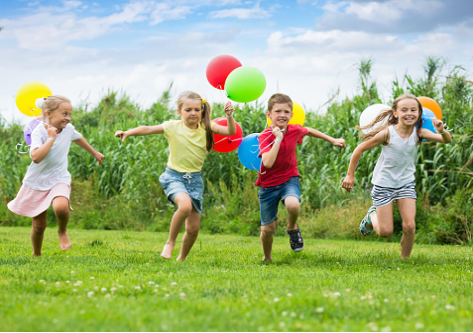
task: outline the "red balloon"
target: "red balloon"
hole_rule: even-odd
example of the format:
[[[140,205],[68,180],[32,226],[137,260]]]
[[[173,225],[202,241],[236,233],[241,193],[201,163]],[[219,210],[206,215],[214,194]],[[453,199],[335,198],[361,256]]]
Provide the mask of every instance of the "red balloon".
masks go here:
[[[223,90],[227,76],[235,69],[242,66],[239,60],[232,56],[228,55],[220,55],[211,60],[207,67],[206,71],[206,75],[208,80],[211,85],[218,89]]]
[[[214,150],[218,152],[225,153],[235,150],[240,144],[242,140],[243,136],[242,130],[239,124],[236,122],[237,131],[235,135],[227,136],[221,135],[214,133]],[[220,117],[222,118],[217,118],[211,121],[217,124],[223,126],[227,127],[227,121],[226,117]]]

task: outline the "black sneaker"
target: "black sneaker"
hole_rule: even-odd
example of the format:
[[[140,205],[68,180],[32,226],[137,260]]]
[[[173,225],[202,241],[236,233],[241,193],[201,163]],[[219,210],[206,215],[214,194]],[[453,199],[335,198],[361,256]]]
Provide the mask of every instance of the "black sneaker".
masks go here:
[[[298,226],[297,227],[295,230],[286,230],[289,235],[290,239],[290,243],[291,249],[295,252],[303,251],[302,250],[304,245],[300,230]]]

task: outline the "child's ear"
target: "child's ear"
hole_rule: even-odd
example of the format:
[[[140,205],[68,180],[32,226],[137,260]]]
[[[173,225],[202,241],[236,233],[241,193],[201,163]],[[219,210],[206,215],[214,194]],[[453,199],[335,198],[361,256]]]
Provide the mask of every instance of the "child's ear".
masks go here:
[[[266,113],[268,118],[270,118],[271,113],[268,109]]]

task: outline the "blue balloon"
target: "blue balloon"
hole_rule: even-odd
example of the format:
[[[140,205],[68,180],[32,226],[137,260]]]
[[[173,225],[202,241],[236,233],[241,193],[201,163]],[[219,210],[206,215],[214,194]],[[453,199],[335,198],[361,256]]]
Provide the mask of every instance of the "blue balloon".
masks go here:
[[[435,114],[429,109],[425,107],[423,107],[422,119],[425,120],[427,118],[436,118]]]
[[[258,157],[260,152],[258,139],[260,134],[258,133],[254,133],[249,135],[242,139],[241,143],[238,148],[238,156],[241,163],[247,168],[255,171],[259,171],[260,169],[262,158]]]

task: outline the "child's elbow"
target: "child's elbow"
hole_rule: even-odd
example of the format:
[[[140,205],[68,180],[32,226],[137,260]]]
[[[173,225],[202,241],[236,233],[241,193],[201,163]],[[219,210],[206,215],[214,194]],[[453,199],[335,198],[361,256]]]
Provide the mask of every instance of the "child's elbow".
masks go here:
[[[271,169],[273,165],[273,163],[269,164],[271,163],[265,163],[264,161],[262,162],[264,167],[267,169]]]

